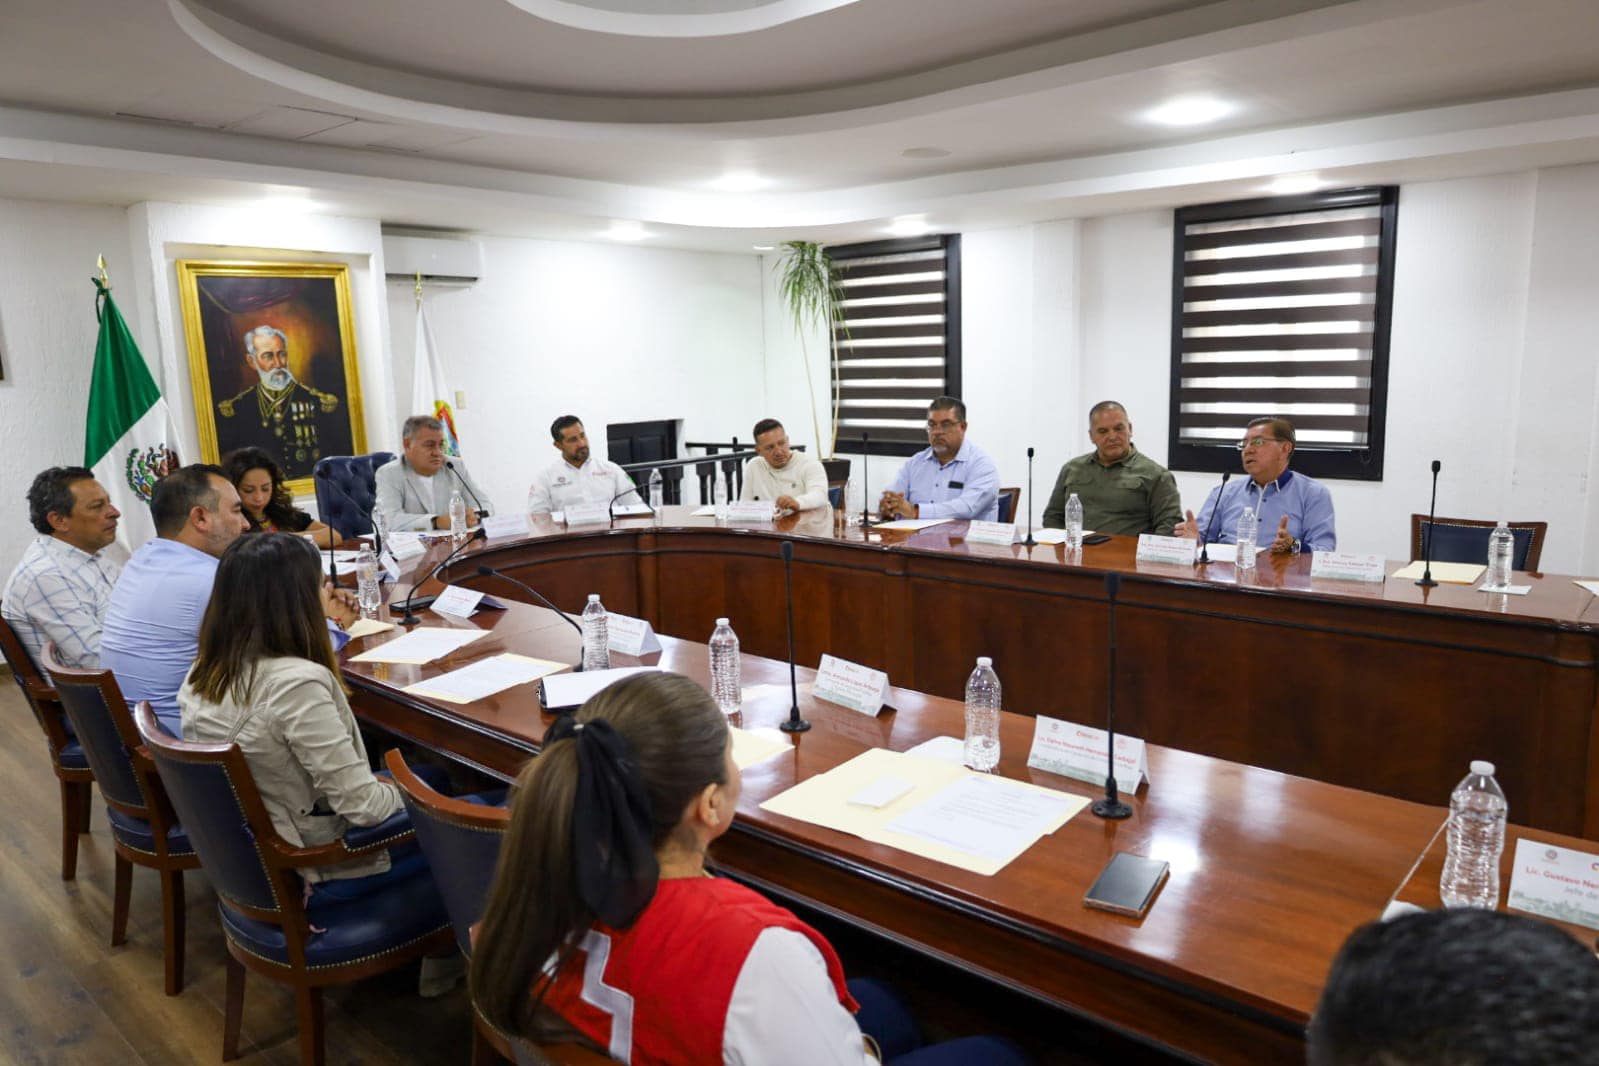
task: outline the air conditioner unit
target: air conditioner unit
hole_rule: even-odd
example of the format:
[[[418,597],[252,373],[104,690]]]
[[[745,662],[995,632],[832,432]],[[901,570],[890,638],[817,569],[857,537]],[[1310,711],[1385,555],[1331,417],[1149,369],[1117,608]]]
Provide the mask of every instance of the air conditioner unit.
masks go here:
[[[482,247],[478,242],[471,239],[400,236],[384,236],[382,240],[386,278],[393,280],[415,280],[419,272],[424,282],[455,284],[472,284],[481,279],[483,267]]]

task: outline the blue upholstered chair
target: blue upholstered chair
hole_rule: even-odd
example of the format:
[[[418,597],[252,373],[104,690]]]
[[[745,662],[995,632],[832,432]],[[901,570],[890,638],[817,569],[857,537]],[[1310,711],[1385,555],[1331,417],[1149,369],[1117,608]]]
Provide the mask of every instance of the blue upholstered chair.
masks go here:
[[[39,673],[10,624],[0,617],[0,651],[45,737],[53,771],[59,783],[62,836],[61,879],[73,880],[75,876],[79,834],[89,832],[93,774],[81,745],[70,733],[57,693]]]
[[[142,744],[130,712],[111,671],[65,668],[56,660],[54,645],[46,644],[42,660],[105,798],[116,853],[111,941],[113,947],[125,943],[134,864],[158,871],[162,895],[166,994],[175,995],[182,990],[185,931],[184,870],[196,868],[201,864],[171,809],[159,777]]]
[[[395,458],[391,452],[376,452],[359,456],[332,456],[321,459],[312,468],[319,519],[346,538],[372,533],[372,514],[376,493],[375,470]]]
[[[998,506],[997,521],[1003,523],[1014,522],[1021,489],[1016,487],[1000,488],[997,500]]]
[[[1498,522],[1491,520],[1477,520],[1437,517],[1429,528],[1427,515],[1413,513],[1411,517],[1412,559],[1423,559],[1426,552],[1425,539],[1430,529],[1432,540],[1432,560],[1465,563],[1486,563],[1489,539]],[[1547,522],[1506,522],[1514,539],[1512,570],[1537,572],[1547,528]]]
[[[282,839],[273,826],[243,754],[236,744],[199,744],[173,739],[158,722],[147,702],[140,702],[133,715],[171,800],[218,895],[220,918],[228,949],[223,1059],[237,1058],[247,969],[294,988],[302,1063],[320,1065],[324,1060],[323,986],[350,982],[402,966],[424,955],[448,952],[453,946],[452,930],[432,877],[425,871],[358,899],[307,908],[297,870],[336,863],[385,849],[412,836],[404,811],[377,826],[350,830],[342,840],[315,847],[297,847]]]

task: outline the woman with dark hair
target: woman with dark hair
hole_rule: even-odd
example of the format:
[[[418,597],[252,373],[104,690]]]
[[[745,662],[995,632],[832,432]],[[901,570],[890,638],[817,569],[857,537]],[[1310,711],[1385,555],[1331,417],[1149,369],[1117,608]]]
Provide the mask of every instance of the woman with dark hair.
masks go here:
[[[504,845],[471,960],[471,986],[478,1010],[508,1035],[545,1042],[576,1038],[629,1063],[875,1064],[878,1042],[895,1063],[1020,1063],[1021,1056],[1005,1042],[979,1036],[921,1049],[911,1017],[885,987],[869,981],[846,981],[836,952],[819,932],[749,888],[706,873],[706,849],[731,825],[741,790],[725,719],[703,687],[677,674],[654,672],[619,680],[551,727],[540,753],[522,772]]]
[[[257,447],[244,447],[231,452],[223,461],[223,468],[239,494],[251,532],[286,532],[300,534],[311,539],[320,547],[331,548],[341,539],[338,532],[295,507],[280,468],[267,451]]]

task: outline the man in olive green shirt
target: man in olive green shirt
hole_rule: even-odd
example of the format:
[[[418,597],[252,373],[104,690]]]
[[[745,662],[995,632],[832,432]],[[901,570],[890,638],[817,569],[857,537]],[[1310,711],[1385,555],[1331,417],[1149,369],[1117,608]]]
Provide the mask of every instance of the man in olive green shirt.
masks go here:
[[[1136,450],[1132,442],[1132,425],[1123,406],[1114,401],[1104,401],[1091,408],[1089,437],[1096,450],[1070,460],[1062,467],[1042,519],[1046,528],[1064,528],[1066,503],[1072,493],[1079,495],[1084,511],[1084,528],[1098,532],[1125,535],[1152,533],[1169,536],[1182,520],[1180,496],[1172,473]]]

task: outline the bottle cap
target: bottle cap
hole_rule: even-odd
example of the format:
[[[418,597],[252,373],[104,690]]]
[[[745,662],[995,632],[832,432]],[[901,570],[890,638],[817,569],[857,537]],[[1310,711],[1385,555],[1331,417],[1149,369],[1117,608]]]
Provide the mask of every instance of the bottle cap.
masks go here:
[[[715,619],[715,625],[718,627],[730,626],[729,618],[724,617]]]
[[[1491,762],[1483,760],[1473,760],[1470,764],[1471,773],[1482,776],[1493,776],[1495,773],[1495,765]]]
[[[992,667],[992,658],[984,656],[986,657],[978,657],[976,661],[978,667]]]
[[[600,596],[597,594],[588,594],[587,602],[592,604],[600,602]]]

